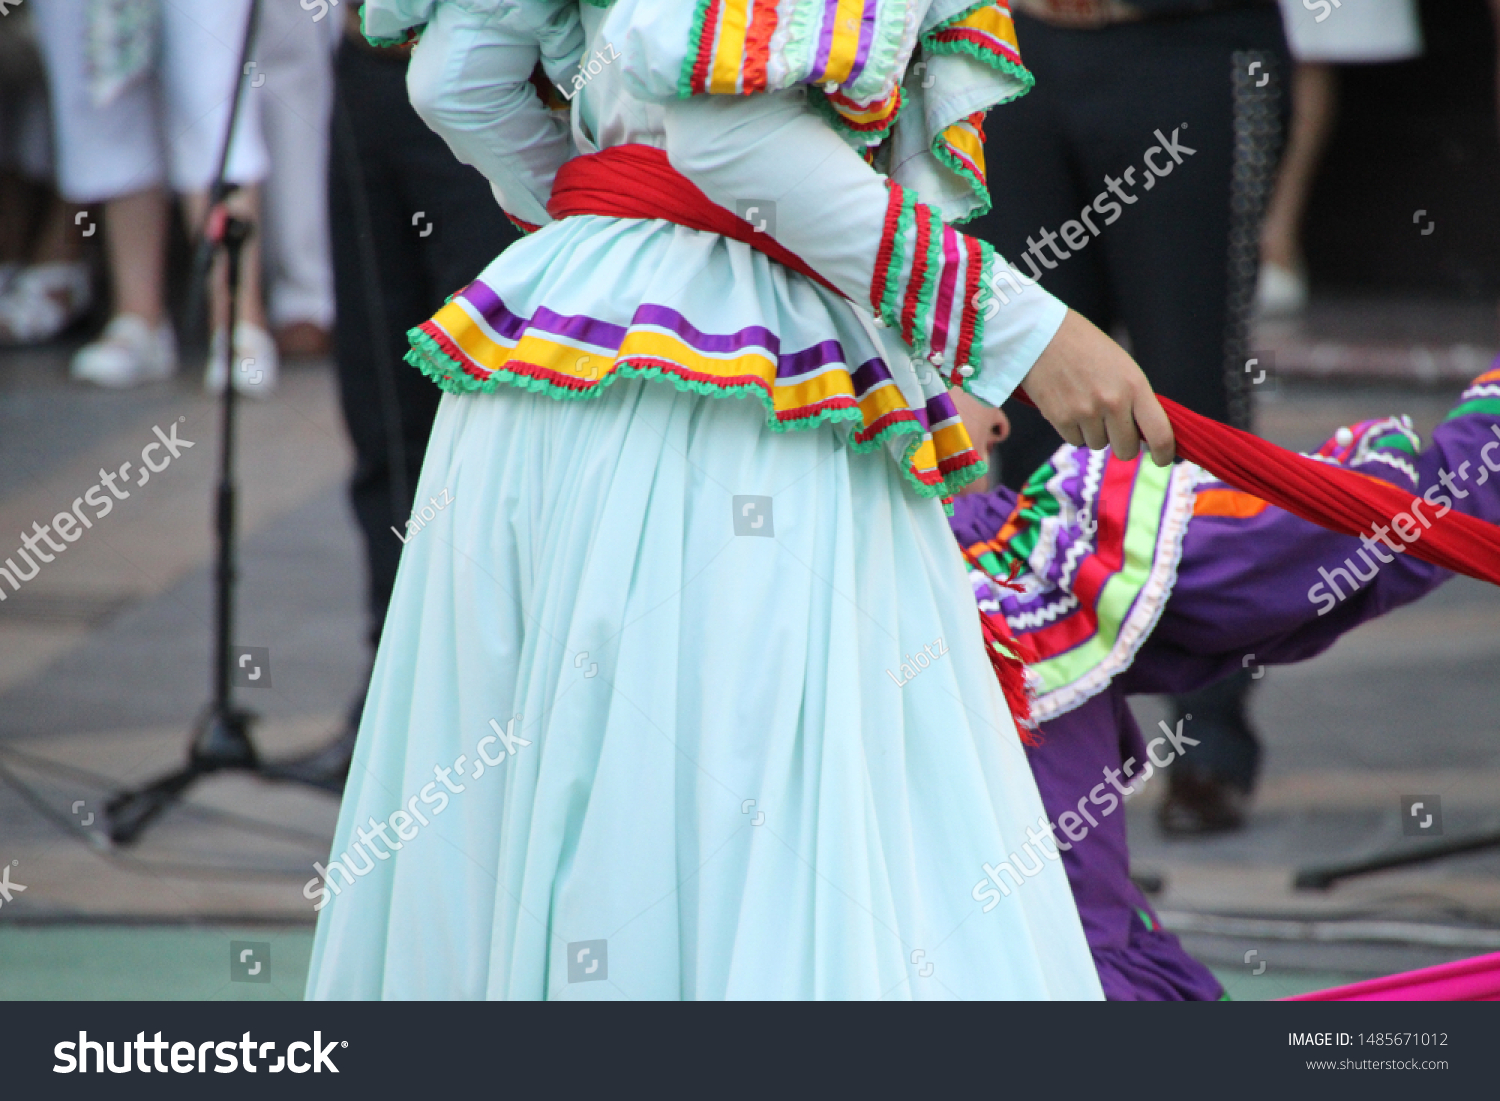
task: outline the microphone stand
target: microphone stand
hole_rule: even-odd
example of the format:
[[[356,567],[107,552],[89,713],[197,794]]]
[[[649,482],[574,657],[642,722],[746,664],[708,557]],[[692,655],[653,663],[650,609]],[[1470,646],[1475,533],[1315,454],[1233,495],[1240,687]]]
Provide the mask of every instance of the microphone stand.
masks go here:
[[[268,779],[300,779],[296,772],[260,758],[249,735],[255,714],[233,703],[232,660],[236,571],[236,438],[238,395],[234,381],[233,337],[240,310],[242,249],[255,231],[250,221],[230,214],[225,203],[236,188],[225,180],[232,135],[237,121],[258,14],[259,0],[251,0],[235,94],[210,195],[209,209],[194,262],[188,314],[191,321],[200,315],[217,256],[223,255],[227,263],[228,306],[225,383],[220,398],[220,465],[214,505],[216,548],[213,663],[211,681],[212,699],[195,724],[184,766],[138,789],[120,792],[106,804],[105,813],[110,839],[123,845],[135,841],[146,826],[200,778],[224,769],[247,770]]]
[[[1389,853],[1343,864],[1299,869],[1294,876],[1294,887],[1299,890],[1327,890],[1340,881],[1358,876],[1397,868],[1423,864],[1447,857],[1500,848],[1500,830],[1440,842],[1435,842],[1403,852]]]
[[[145,826],[200,777],[227,767],[260,771],[260,761],[248,734],[253,713],[233,705],[231,659],[236,568],[235,538],[236,534],[235,436],[238,396],[232,377],[232,339],[227,354],[231,361],[220,403],[220,463],[214,510],[217,557],[215,573],[215,621],[211,703],[195,725],[186,765],[140,789],[118,794],[105,806],[110,838],[119,844],[134,841]],[[211,256],[222,250],[228,261],[229,333],[234,331],[240,287],[239,265],[242,249],[253,230],[248,221],[230,216],[221,202],[213,208],[204,238]]]

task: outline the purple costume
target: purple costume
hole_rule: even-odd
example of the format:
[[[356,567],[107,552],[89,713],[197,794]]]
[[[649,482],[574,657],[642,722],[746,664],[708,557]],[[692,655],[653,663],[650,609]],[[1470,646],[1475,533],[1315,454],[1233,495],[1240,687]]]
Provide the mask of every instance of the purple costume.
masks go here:
[[[1248,654],[1261,664],[1289,663],[1315,656],[1357,625],[1420,598],[1451,575],[1406,553],[1403,531],[1418,531],[1450,508],[1496,522],[1500,517],[1500,368],[1499,362],[1467,389],[1424,451],[1404,418],[1370,421],[1343,429],[1314,456],[1382,478],[1418,495],[1401,530],[1359,539],[1333,534],[1212,479],[1190,463],[1159,472],[1147,460],[1122,463],[1108,453],[1064,446],[1019,494],[1005,489],[957,498],[951,524],[957,540],[985,567],[971,575],[981,609],[1004,613],[1013,633],[1034,643],[1040,658],[1029,667],[1043,743],[1027,752],[1074,894],[1105,994],[1111,1000],[1210,1000],[1224,996],[1220,983],[1165,930],[1130,877],[1125,816],[1116,810],[1116,795],[1169,759],[1171,740],[1160,736],[1147,745],[1125,702],[1130,693],[1181,693],[1203,687],[1241,668]],[[1018,562],[1020,593],[998,589],[988,576],[1005,577]]]

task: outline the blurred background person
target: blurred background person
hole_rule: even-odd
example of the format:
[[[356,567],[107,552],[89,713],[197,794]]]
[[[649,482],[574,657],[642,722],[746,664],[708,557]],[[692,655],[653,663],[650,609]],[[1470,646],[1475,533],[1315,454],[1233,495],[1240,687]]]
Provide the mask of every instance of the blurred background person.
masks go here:
[[[201,228],[239,75],[237,71],[250,0],[33,0],[32,8],[49,77],[59,190],[67,201],[82,204],[101,204],[113,315],[100,338],[77,352],[70,367],[73,378],[112,388],[168,379],[177,368],[177,343],[164,299],[169,189],[181,197],[191,237]],[[235,386],[249,394],[264,395],[274,387],[279,361],[261,297],[258,249],[253,238],[243,255],[239,320],[231,339],[235,362],[255,369],[234,371]],[[253,219],[259,212],[255,185],[267,172],[267,157],[261,136],[257,96],[243,96],[228,160],[227,179],[241,186],[229,205]],[[205,383],[213,390],[225,384],[228,307],[222,261],[214,274],[210,317],[213,334]]]
[[[1038,256],[1031,270],[1047,291],[1124,341],[1157,392],[1209,417],[1249,427],[1249,402],[1238,373],[1246,354],[1250,302],[1254,287],[1254,242],[1279,130],[1274,95],[1289,64],[1276,0],[1014,0],[1017,36],[1036,87],[985,121],[992,209],[973,229],[1008,257]],[[1249,673],[1173,701],[1177,719],[1191,715],[1194,754],[1171,768],[1160,823],[1171,834],[1197,834],[1240,828],[1261,753],[1246,712]],[[1029,407],[1010,404],[1011,434],[998,448],[1001,481],[1014,490],[1063,443],[1051,426]]]
[[[261,127],[271,166],[262,186],[262,252],[270,326],[282,356],[320,356],[329,352],[335,307],[327,205],[318,199],[326,194],[329,159],[329,126],[333,95],[332,55],[326,27],[338,25],[336,14],[314,28],[313,15],[296,0],[262,0],[254,56],[265,82],[259,90]]]
[[[329,200],[336,298],[335,355],[343,414],[356,455],[349,495],[365,548],[371,654],[379,641],[413,505],[412,497],[442,391],[403,358],[409,345],[406,334],[469,282],[517,237],[480,172],[462,163],[411,108],[405,77],[410,48],[370,46],[359,31],[359,5],[346,4],[343,36],[336,55]],[[364,700],[361,690],[338,737],[295,767],[302,778],[341,792],[349,766]]]
[[[1280,0],[1288,42],[1295,64],[1290,82],[1291,118],[1286,145],[1261,232],[1261,261],[1255,303],[1257,312],[1264,317],[1289,316],[1304,312],[1308,299],[1308,282],[1301,240],[1301,229],[1316,174],[1337,118],[1339,64],[1404,61],[1421,55],[1423,43],[1415,0],[1360,0],[1334,8],[1324,0]],[[1500,12],[1500,0],[1491,1]]]
[[[28,7],[22,7],[0,21],[0,345],[42,344],[60,335],[87,314],[93,299],[90,267],[83,257],[83,240],[70,223],[75,209],[62,201],[55,191],[46,83]]]
[[[1497,121],[1500,121],[1500,0],[1490,0],[1492,14],[1496,38],[1496,89]]]

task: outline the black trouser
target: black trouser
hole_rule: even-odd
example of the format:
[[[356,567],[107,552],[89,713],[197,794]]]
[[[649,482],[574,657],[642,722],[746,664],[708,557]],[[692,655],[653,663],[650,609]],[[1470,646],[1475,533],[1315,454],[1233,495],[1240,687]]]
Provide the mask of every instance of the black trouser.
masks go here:
[[[337,310],[335,349],[343,414],[357,456],[349,494],[365,542],[372,641],[379,638],[403,544],[391,528],[403,534],[441,390],[404,360],[407,330],[428,318],[452,294],[471,280],[517,236],[479,172],[462,164],[411,108],[406,94],[404,58],[378,55],[346,43],[338,54],[330,179],[330,216]]]
[[[1184,17],[1154,19],[1093,30],[1062,30],[1020,15],[1015,20],[1023,61],[1037,78],[1033,91],[990,112],[984,127],[992,211],[968,227],[1028,273],[1022,254],[1044,231],[1056,234],[1071,220],[1075,242],[1084,225],[1083,208],[1099,235],[1077,250],[1057,241],[1067,260],[1046,248],[1042,286],[1107,332],[1124,328],[1133,354],[1157,391],[1215,420],[1231,419],[1225,368],[1245,319],[1230,312],[1231,197],[1236,169],[1236,52],[1265,51],[1269,62],[1249,85],[1270,74],[1278,90],[1287,66],[1278,10],[1271,6]],[[1014,433],[999,450],[1001,480],[1017,489],[1062,441],[1034,409],[1013,402],[1008,406]],[[1171,172],[1146,188],[1146,154],[1160,144],[1157,131],[1190,153],[1151,152],[1151,163]],[[1106,177],[1113,178],[1133,203],[1106,190]],[[1270,165],[1238,165],[1268,175]]]
[[[1153,19],[1095,30],[1062,30],[1020,15],[1015,19],[1022,57],[1037,79],[1032,92],[991,112],[986,121],[986,157],[993,210],[970,228],[1029,274],[1022,252],[1071,221],[1075,243],[1090,222],[1100,231],[1079,248],[1042,249],[1042,286],[1107,332],[1123,328],[1135,357],[1157,391],[1202,414],[1248,427],[1248,403],[1240,383],[1259,212],[1274,164],[1276,121],[1288,108],[1281,90],[1290,71],[1278,10],[1269,5],[1186,17]],[[1191,766],[1249,791],[1258,768],[1259,747],[1244,714],[1249,679],[1238,677],[1175,701],[1176,714],[1193,713],[1192,733],[1202,744]],[[1011,402],[1012,435],[998,450],[1001,480],[1017,490],[1063,441],[1033,408]],[[1148,165],[1165,171],[1146,188]],[[1106,188],[1108,176],[1133,202]],[[1250,51],[1265,59],[1252,73]]]

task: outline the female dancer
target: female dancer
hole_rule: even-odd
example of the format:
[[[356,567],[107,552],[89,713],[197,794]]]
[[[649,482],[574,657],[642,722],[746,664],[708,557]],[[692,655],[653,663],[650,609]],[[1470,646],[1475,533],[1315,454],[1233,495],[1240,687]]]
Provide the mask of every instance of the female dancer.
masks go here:
[[[373,0],[363,9],[366,35],[385,41],[421,33],[408,78],[414,106],[461,158],[484,172],[511,218],[531,231],[414,334],[412,360],[445,389],[416,499],[431,502],[408,531],[330,861],[304,891],[322,909],[308,987],[310,997],[1097,998],[1101,992],[1062,868],[1052,866],[1013,904],[979,915],[969,889],[984,862],[1020,843],[1043,809],[990,665],[940,501],[984,470],[944,389],[954,379],[996,406],[1020,384],[1068,440],[1134,458],[1143,434],[1157,462],[1170,462],[1173,435],[1140,370],[1119,347],[1037,287],[988,312],[981,288],[1004,260],[945,224],[983,209],[982,112],[1027,89],[1005,5],[929,0],[617,0],[605,7],[568,0]],[[918,650],[940,655],[903,687],[885,674]]]

